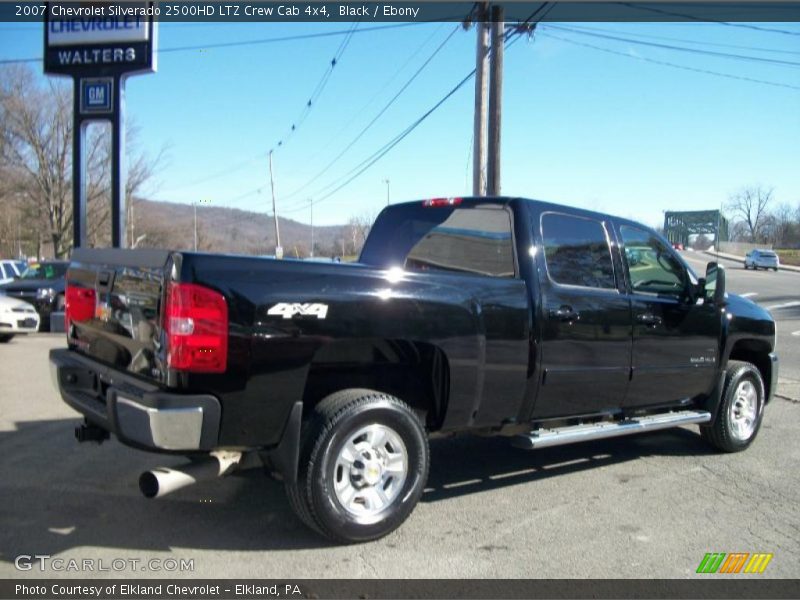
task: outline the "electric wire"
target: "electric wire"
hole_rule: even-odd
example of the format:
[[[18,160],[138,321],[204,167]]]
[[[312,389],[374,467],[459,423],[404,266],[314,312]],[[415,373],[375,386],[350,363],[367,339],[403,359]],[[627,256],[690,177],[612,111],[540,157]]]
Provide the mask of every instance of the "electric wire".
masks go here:
[[[471,79],[476,74],[476,69],[473,69],[442,98],[425,113],[403,131],[336,181],[321,189],[317,194],[324,194],[320,197],[314,196],[313,204],[317,205],[329,198],[348,185],[387,154],[420,125]],[[545,1],[524,21],[515,28],[506,31],[504,35],[504,47],[509,48],[522,37],[523,28],[528,25],[533,18],[549,6],[536,22],[532,24],[531,31],[551,11],[554,4]],[[282,211],[282,213],[291,213],[306,209],[311,203]]]
[[[628,36],[629,37],[662,40],[705,46],[732,48],[747,50],[757,52],[798,55],[800,55],[800,50],[790,50],[774,48],[717,42],[712,42],[704,40],[695,40],[683,37],[666,36],[648,33],[642,33],[623,31],[586,26],[577,26],[571,23],[569,27],[576,30]]]
[[[164,54],[191,51],[205,51],[211,49],[217,49],[246,46],[296,41],[327,37],[344,36],[350,35],[350,29],[332,31],[265,38],[260,38],[249,40],[192,45],[161,48],[157,50],[158,54]],[[356,33],[361,33],[409,27],[428,24],[427,20],[415,22],[395,23],[387,25],[379,25],[359,28]],[[26,63],[43,61],[43,57],[31,57],[33,58],[0,59],[0,64]]]
[[[553,29],[580,35],[639,45],[689,53],[698,54],[728,59],[751,61],[776,65],[785,66],[800,67],[800,62],[783,60],[771,58],[721,52],[694,48],[690,48],[673,45],[654,42],[650,42],[617,36],[593,32],[583,31],[569,27],[549,24],[546,27],[547,30]]]
[[[746,23],[732,22],[712,19],[705,17],[700,17],[683,13],[665,10],[651,6],[642,5],[634,3],[623,2],[619,4],[629,7],[652,12],[699,22],[713,23],[727,26],[743,28],[765,32],[776,33],[787,35],[798,36],[800,32],[753,25]]]
[[[283,195],[282,199],[285,200],[296,196],[301,193],[326,173],[358,142],[387,111],[409,87],[452,38],[461,26],[457,25],[398,91],[381,109],[372,119],[367,125],[363,127],[349,143],[321,170],[315,175],[306,181],[302,186],[287,194]]]
[[[767,85],[796,90],[800,90],[800,86],[736,75],[682,65],[674,63],[631,54],[624,52],[598,46],[588,43],[562,37],[549,32],[541,32],[541,35],[567,43],[637,60],[680,69],[703,74]]]

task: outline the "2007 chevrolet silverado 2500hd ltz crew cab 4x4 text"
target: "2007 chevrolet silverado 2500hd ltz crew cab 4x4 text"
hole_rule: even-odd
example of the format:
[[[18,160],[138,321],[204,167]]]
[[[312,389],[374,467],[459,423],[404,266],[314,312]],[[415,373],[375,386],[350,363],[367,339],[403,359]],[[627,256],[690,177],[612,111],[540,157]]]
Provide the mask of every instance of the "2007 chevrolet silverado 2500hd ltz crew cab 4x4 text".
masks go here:
[[[643,432],[696,423],[707,442],[725,453],[743,450],[753,442],[778,380],[774,322],[768,312],[746,299],[725,292],[725,271],[713,262],[699,279],[660,235],[645,226],[620,218],[532,200],[501,198],[441,198],[389,206],[377,218],[357,264],[334,264],[161,250],[79,249],[74,252],[66,283],[68,347],[50,352],[52,372],[63,399],[86,418],[76,432],[79,439],[101,441],[112,433],[130,447],[191,457],[184,468],[152,470],[141,475],[139,484],[146,497],[160,496],[199,479],[258,465],[284,480],[292,508],[307,525],[336,541],[355,542],[375,539],[395,529],[408,517],[423,492],[429,467],[428,435],[467,432],[504,436],[526,449]]]

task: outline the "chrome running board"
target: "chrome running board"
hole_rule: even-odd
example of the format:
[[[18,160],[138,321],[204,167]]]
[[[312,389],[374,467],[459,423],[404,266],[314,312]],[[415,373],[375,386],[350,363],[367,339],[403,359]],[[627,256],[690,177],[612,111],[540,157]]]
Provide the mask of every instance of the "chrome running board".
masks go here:
[[[708,423],[711,419],[711,412],[696,410],[685,410],[625,419],[621,421],[608,421],[547,429],[538,429],[528,434],[513,437],[511,441],[514,446],[524,449],[542,448],[567,444],[578,442],[615,437],[665,429],[695,423]]]

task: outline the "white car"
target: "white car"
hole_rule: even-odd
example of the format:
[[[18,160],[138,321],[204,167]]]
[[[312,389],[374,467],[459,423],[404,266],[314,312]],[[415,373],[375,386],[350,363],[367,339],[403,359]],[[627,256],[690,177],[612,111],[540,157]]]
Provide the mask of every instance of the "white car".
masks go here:
[[[19,277],[26,267],[25,263],[23,261],[13,260],[4,260],[0,260],[0,284],[4,284],[13,281],[15,277]]]
[[[32,333],[38,331],[40,318],[35,309],[32,305],[24,301],[9,297],[0,295],[0,343],[5,343],[11,340],[14,335]]]
[[[754,249],[745,256],[744,267],[746,269],[752,268],[756,270],[759,268],[778,270],[779,266],[779,259],[777,254],[773,250],[759,249]]]

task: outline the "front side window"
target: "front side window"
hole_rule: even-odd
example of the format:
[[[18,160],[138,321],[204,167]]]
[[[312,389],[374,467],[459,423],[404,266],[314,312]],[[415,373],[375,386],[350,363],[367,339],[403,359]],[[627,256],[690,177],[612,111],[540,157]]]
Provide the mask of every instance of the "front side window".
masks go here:
[[[681,295],[686,287],[686,271],[683,266],[656,235],[645,230],[623,224],[620,228],[620,233],[623,241],[628,265],[629,277],[633,291],[654,294]]]
[[[549,276],[556,284],[615,290],[616,286],[612,259],[605,227],[601,222],[593,219],[555,213],[547,213],[542,216],[541,223],[545,260]]]

